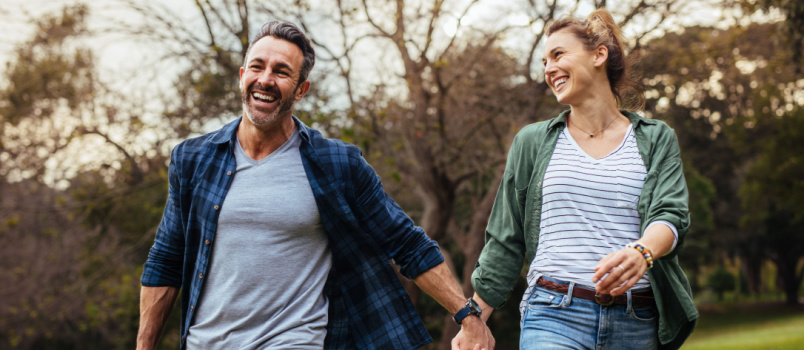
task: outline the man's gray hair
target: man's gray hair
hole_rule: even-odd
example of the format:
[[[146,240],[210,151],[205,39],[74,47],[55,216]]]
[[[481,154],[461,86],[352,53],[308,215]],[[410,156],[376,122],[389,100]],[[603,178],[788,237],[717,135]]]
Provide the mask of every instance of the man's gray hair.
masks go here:
[[[255,38],[249,46],[244,59],[244,67],[246,66],[249,53],[256,42],[263,38],[268,36],[287,41],[296,45],[303,52],[303,62],[300,73],[298,84],[306,81],[315,63],[315,51],[310,41],[301,30],[293,23],[282,21],[273,21],[263,25]]]

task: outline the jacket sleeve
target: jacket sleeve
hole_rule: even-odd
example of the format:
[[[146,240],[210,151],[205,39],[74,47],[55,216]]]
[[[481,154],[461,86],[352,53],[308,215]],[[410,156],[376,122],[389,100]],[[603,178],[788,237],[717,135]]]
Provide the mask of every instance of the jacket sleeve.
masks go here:
[[[686,182],[683,172],[683,167],[677,138],[672,129],[663,124],[664,129],[659,135],[654,148],[656,151],[654,163],[657,170],[654,175],[656,183],[653,190],[647,217],[647,223],[664,220],[674,225],[678,232],[678,241],[675,249],[662,258],[674,258],[682,246],[687,232],[689,231],[690,223],[688,204],[688,191]]]
[[[484,301],[493,307],[498,308],[504,304],[522,269],[526,251],[524,228],[524,212],[529,178],[523,178],[517,174],[529,174],[529,171],[520,169],[529,161],[522,151],[524,138],[520,132],[514,140],[509,151],[504,175],[495,199],[486,232],[485,243],[472,277],[472,284],[475,291]]]
[[[379,177],[374,170],[357,151],[356,154],[350,155],[351,173],[355,188],[355,204],[359,222],[364,231],[370,234],[387,256],[400,266],[400,273],[407,278],[413,279],[444,261],[444,257],[440,252],[438,244],[427,236],[422,228],[415,225],[413,221],[384,190]]]
[[[169,167],[169,192],[162,219],[158,227],[154,243],[150,250],[147,261],[144,266],[141,281],[142,285],[151,287],[162,286],[181,287],[184,249],[184,229],[180,204],[180,190],[181,186],[180,167],[180,156],[181,144],[172,151]]]

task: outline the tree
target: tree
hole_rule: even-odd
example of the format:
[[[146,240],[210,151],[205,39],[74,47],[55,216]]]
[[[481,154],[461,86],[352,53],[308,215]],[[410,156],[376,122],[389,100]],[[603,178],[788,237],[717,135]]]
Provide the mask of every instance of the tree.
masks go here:
[[[719,266],[709,277],[708,285],[716,294],[719,301],[723,301],[723,297],[725,292],[732,291],[736,288],[736,284],[734,275],[723,267]]]
[[[800,1],[790,0],[742,0],[742,4],[745,9],[752,12],[759,10],[769,12],[776,10],[781,11],[785,19],[776,23],[783,35],[779,36],[775,36],[773,40],[781,40],[790,47],[792,62],[797,62],[800,64],[794,64],[794,70],[799,77],[804,71],[801,63],[804,63],[804,37],[804,9],[804,5]]]
[[[793,65],[789,65],[790,53],[781,41],[767,40],[775,30],[775,23],[765,23],[734,27],[722,30],[702,27],[689,27],[680,33],[669,34],[651,43],[650,48],[645,50],[645,65],[648,101],[647,109],[653,115],[661,115],[675,128],[686,161],[714,185],[717,199],[713,206],[714,222],[708,254],[718,259],[739,257],[750,289],[754,293],[758,292],[761,263],[768,257],[766,247],[769,241],[751,225],[741,224],[744,217],[752,215],[754,208],[745,205],[741,188],[748,170],[767,144],[774,142],[774,121],[793,110],[796,101],[793,93],[797,85]],[[694,222],[689,240],[697,239],[700,227]],[[688,178],[691,192],[703,189],[692,186],[692,179]],[[690,193],[693,199],[702,194]],[[690,260],[689,265],[699,264]]]
[[[0,88],[0,167],[0,232],[7,243],[0,252],[0,276],[8,283],[0,291],[0,342],[15,348],[71,348],[78,344],[91,348],[131,348],[137,324],[138,272],[164,205],[166,181],[166,154],[160,153],[162,140],[149,141],[141,136],[148,127],[141,119],[142,107],[127,98],[135,92],[117,93],[100,81],[93,52],[81,41],[87,34],[88,7],[78,4],[32,20],[36,30],[30,39],[18,45],[3,75],[8,83]]]
[[[804,239],[801,234],[804,229],[804,183],[800,176],[804,171],[804,160],[801,155],[804,154],[804,142],[801,138],[804,134],[804,110],[800,107],[789,113],[764,122],[769,124],[772,131],[770,136],[759,143],[760,153],[756,162],[750,165],[740,191],[746,214],[742,222],[752,233],[748,239],[748,243],[760,247],[762,253],[775,263],[780,281],[786,296],[786,303],[790,305],[799,305],[799,291],[804,275],[804,269],[801,263],[804,258]]]

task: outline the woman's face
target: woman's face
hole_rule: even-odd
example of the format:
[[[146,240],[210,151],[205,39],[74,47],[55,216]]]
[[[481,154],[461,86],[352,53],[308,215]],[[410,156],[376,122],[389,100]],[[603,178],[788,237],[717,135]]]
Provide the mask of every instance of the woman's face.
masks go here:
[[[552,34],[547,38],[543,60],[545,67],[545,80],[554,93],[559,103],[567,105],[574,105],[584,97],[590,95],[583,92],[593,86],[593,81],[596,77],[596,56],[594,52],[585,50],[582,42],[570,31],[565,29]]]

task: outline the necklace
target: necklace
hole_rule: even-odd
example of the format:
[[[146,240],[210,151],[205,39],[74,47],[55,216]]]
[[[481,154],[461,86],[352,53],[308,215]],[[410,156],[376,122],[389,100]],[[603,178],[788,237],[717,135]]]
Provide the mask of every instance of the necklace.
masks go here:
[[[585,133],[589,134],[590,138],[594,137],[596,133],[592,133],[582,129],[572,122],[571,116],[567,116],[571,124],[578,129],[584,132]],[[602,129],[598,130],[598,133],[602,132],[610,126],[617,118],[617,116],[615,116],[609,123],[605,125]]]

